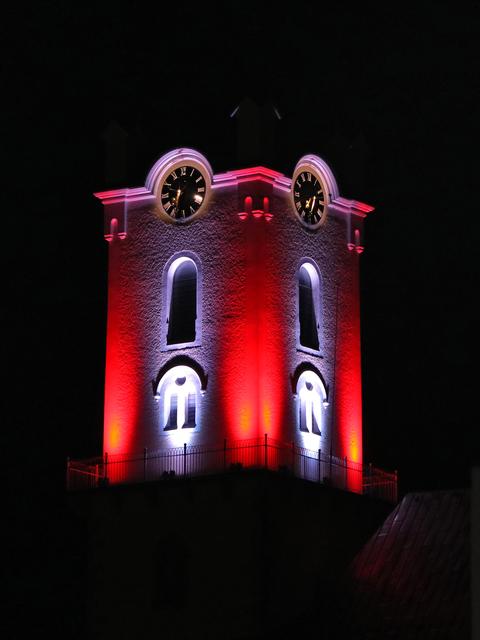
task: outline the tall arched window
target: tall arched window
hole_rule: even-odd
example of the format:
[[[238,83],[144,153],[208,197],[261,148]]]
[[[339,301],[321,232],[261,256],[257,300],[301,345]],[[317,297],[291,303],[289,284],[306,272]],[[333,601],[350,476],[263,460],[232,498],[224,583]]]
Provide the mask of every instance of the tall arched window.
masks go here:
[[[322,381],[314,371],[308,370],[302,373],[299,377],[296,388],[298,401],[298,426],[300,431],[317,435],[322,435],[322,429],[324,410],[327,405],[326,398],[326,391]]]
[[[160,380],[156,397],[160,402],[161,407],[160,412],[161,429],[167,432],[182,429],[193,429],[199,425],[200,380],[197,373],[189,367],[182,365],[171,367]]]
[[[319,338],[321,323],[321,317],[320,280],[317,268],[310,262],[304,262],[300,267],[298,274],[298,346],[318,352],[320,348],[320,342]]]
[[[197,265],[191,257],[181,256],[174,260],[168,268],[167,275],[166,300],[165,299],[167,329],[166,336],[166,345],[184,345],[198,342],[198,274]]]

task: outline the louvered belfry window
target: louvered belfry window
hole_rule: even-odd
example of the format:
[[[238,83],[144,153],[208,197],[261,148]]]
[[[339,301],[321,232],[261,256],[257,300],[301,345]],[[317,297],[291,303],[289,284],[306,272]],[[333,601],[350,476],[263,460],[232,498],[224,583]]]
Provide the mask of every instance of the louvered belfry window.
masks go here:
[[[303,398],[301,398],[299,405],[299,427],[301,431],[309,433],[310,430],[307,424],[311,423],[311,432],[317,435],[321,435],[320,426],[318,422],[317,416],[314,409],[314,403],[317,399],[312,398],[308,404],[305,400],[305,394],[303,394]],[[307,418],[307,412],[308,411],[309,415]]]
[[[174,393],[170,400],[170,408],[168,416],[168,420],[164,430],[171,430],[177,428],[177,417],[178,397]]]
[[[173,276],[168,324],[167,344],[177,344],[194,342],[196,337],[197,281],[197,270],[195,264],[190,260],[186,260],[177,267]]]
[[[300,335],[300,344],[305,347],[317,350],[319,349],[319,344],[317,324],[317,320],[315,311],[314,294],[314,289],[311,276],[306,268],[302,266],[299,272],[299,313]]]
[[[195,393],[189,393],[187,399],[187,419],[184,427],[195,427],[196,421],[196,397]]]

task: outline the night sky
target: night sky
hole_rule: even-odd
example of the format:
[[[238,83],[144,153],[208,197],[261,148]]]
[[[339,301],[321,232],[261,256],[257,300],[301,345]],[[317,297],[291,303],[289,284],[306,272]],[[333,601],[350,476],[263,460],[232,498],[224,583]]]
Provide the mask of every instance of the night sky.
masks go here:
[[[22,501],[28,507],[44,496],[58,497],[63,490],[64,458],[96,455],[101,452],[106,315],[107,245],[103,238],[102,208],[91,193],[116,186],[142,186],[153,162],[172,147],[193,146],[206,155],[216,173],[239,167],[235,119],[229,115],[246,96],[263,109],[265,131],[274,106],[279,112],[273,146],[264,141],[255,159],[289,175],[302,154],[315,152],[332,165],[342,194],[376,206],[366,225],[366,250],[361,259],[365,461],[399,472],[402,491],[468,486],[470,464],[480,460],[472,439],[478,426],[477,393],[473,352],[477,331],[478,199],[474,186],[477,170],[480,14],[478,2],[464,3],[455,13],[439,2],[394,9],[392,3],[355,3],[354,8],[295,3],[287,11],[272,3],[225,5],[207,9],[205,4],[162,3],[152,10],[132,2],[105,3],[96,8],[49,1],[29,9],[11,8],[2,26],[5,51],[3,140],[10,174],[2,191],[4,279],[8,302],[2,311],[9,328],[3,340],[5,370],[12,386],[4,396],[4,436],[13,493],[26,486]],[[124,184],[109,184],[105,170],[105,130],[113,120],[127,133],[128,163]]]

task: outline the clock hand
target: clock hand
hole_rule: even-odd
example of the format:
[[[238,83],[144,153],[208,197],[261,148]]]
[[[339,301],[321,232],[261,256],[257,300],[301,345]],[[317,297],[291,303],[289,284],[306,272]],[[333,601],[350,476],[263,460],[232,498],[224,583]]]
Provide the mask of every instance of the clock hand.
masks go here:
[[[310,203],[311,197],[300,197],[299,200],[301,202],[305,202],[306,205]],[[324,204],[324,202],[322,199],[318,198],[319,203]],[[317,195],[316,194],[313,198],[314,201],[317,197]],[[312,207],[314,206],[312,201]]]
[[[176,199],[175,197],[176,202],[176,206],[178,211],[180,211],[180,199],[182,198],[183,194],[182,190],[181,189],[177,189],[176,194]]]

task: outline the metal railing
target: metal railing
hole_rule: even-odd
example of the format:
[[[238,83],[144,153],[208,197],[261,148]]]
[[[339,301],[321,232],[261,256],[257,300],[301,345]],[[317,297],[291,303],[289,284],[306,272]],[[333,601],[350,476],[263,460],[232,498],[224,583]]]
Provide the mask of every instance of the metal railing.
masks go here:
[[[78,490],[118,484],[155,481],[172,477],[186,477],[220,473],[248,468],[264,468],[341,489],[378,498],[393,503],[397,503],[397,472],[390,473],[369,465],[364,465],[319,451],[314,451],[278,441],[266,436],[262,438],[224,442],[218,445],[197,445],[153,451],[144,450],[142,454],[134,455],[117,454],[85,460],[67,460],[67,490]]]

